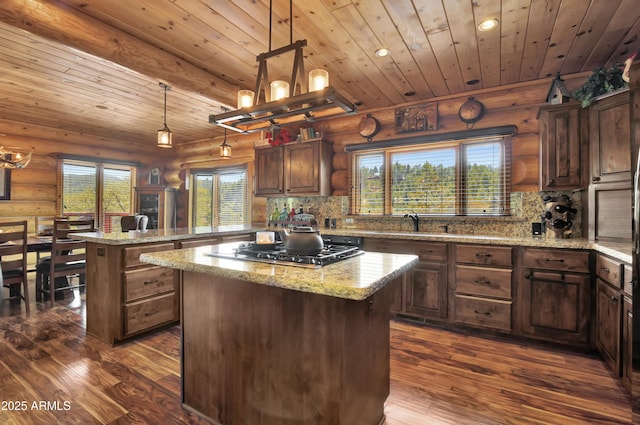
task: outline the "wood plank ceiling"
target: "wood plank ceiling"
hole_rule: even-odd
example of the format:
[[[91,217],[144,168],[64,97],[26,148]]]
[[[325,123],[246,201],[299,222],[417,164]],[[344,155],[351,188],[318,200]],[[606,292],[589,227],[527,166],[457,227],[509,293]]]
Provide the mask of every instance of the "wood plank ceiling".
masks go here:
[[[163,119],[163,93],[158,84],[161,80],[173,87],[167,96],[167,120],[176,144],[218,136],[223,132],[208,123],[208,115],[221,112],[221,104],[235,108],[236,89],[254,87],[257,70],[256,56],[269,49],[269,0],[64,0],[2,0],[0,14],[0,119],[36,124],[153,146]],[[293,0],[293,41],[306,38],[305,69],[324,68],[330,72],[331,86],[359,105],[361,111],[522,82],[587,71],[621,61],[640,48],[640,10],[634,0]],[[274,49],[290,43],[289,1],[273,0],[272,45]],[[281,61],[269,61],[270,78],[290,79],[291,59],[284,56]],[[476,25],[485,18],[498,18],[498,29],[481,33]],[[382,46],[392,50],[389,57],[377,58],[374,51]]]

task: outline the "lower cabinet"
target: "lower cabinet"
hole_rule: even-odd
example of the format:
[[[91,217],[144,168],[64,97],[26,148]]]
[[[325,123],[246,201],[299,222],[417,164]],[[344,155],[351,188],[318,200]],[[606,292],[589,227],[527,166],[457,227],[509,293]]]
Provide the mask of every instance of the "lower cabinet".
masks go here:
[[[454,248],[455,252],[455,274],[452,284],[454,295],[452,304],[454,323],[511,332],[512,328],[512,270],[513,264],[511,247],[457,244]]]
[[[622,297],[620,291],[598,277],[596,280],[596,307],[595,330],[595,343],[596,347],[613,372],[620,377],[621,367],[621,323],[623,303]]]
[[[591,304],[591,295],[590,252],[577,250],[562,249],[522,248],[523,275],[519,281],[518,295],[519,313],[519,324],[522,334],[532,338],[587,347],[589,343]]]
[[[414,254],[419,256],[419,263],[410,271],[404,274],[401,283],[395,283],[394,298],[391,312],[412,317],[422,319],[446,320],[448,315],[448,295],[447,256],[447,244],[438,242],[427,242],[365,238],[363,248],[368,251],[384,252],[404,254]]]

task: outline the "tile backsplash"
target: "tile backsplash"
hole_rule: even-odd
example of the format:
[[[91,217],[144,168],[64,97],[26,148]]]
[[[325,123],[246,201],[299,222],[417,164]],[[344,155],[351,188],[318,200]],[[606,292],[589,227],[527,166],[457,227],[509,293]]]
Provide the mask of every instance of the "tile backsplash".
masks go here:
[[[525,237],[531,235],[531,227],[533,222],[540,223],[545,209],[543,199],[547,195],[558,196],[564,193],[571,198],[573,207],[578,210],[573,219],[573,237],[580,237],[582,229],[582,192],[515,192],[511,194],[511,216],[480,217],[458,216],[436,217],[420,216],[420,232],[427,233],[450,233],[476,235]],[[293,207],[297,212],[301,207],[305,213],[313,214],[316,218],[320,231],[324,228],[325,218],[336,219],[337,229],[354,229],[392,231],[413,231],[413,225],[412,220],[398,216],[366,216],[349,214],[349,196],[328,196],[324,197],[312,196],[311,197],[267,198],[267,218],[276,207],[280,212],[285,207],[289,212]]]

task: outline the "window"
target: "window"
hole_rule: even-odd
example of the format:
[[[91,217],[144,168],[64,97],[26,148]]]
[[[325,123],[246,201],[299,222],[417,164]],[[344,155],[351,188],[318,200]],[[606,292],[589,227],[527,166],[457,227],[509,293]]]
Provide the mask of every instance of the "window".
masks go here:
[[[132,183],[135,172],[134,167],[127,165],[110,164],[64,159],[61,164],[62,174],[62,214],[66,216],[91,216],[95,218],[96,226],[109,233],[113,228],[114,223],[119,223],[119,217],[132,214],[133,210],[132,193]]]
[[[509,213],[509,164],[508,145],[501,137],[479,140],[422,145],[408,147],[393,147],[378,151],[355,153],[354,160],[352,210],[355,214],[386,215],[404,214],[410,212],[428,215],[505,215]]]
[[[232,169],[198,170],[193,171],[193,213],[192,220],[194,226],[220,226],[249,224],[249,217],[247,175],[247,169],[232,168]]]

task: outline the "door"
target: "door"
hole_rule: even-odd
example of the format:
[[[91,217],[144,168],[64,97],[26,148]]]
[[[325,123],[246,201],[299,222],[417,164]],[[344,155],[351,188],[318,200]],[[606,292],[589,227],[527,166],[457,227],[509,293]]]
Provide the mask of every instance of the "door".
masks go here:
[[[410,278],[407,284],[406,305],[406,311],[420,316],[426,318],[431,318],[446,319],[448,310],[447,277],[447,264],[421,261],[410,271]]]
[[[620,356],[622,299],[620,291],[612,287],[605,282],[598,278],[596,284],[596,339],[595,343],[597,348],[616,376],[620,376],[621,368]]]
[[[288,145],[287,144],[285,152],[285,181],[286,193],[292,195],[300,193],[316,193],[320,191],[320,142],[310,142]]]
[[[282,147],[270,147],[255,150],[255,173],[256,177],[255,188],[255,196],[264,196],[284,193],[284,166],[283,159],[284,152]]]

